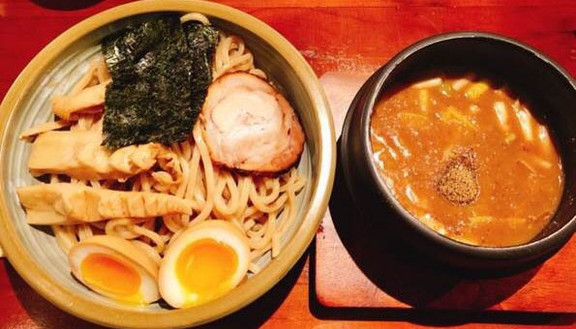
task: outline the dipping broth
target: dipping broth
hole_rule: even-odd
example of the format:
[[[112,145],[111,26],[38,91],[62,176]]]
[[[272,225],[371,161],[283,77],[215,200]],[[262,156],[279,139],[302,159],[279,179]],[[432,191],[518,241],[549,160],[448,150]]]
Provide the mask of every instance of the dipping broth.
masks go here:
[[[371,120],[371,141],[374,161],[388,186],[405,209],[430,228],[454,240],[473,245],[499,247],[518,245],[530,241],[546,226],[558,206],[563,188],[562,164],[547,127],[534,119],[528,108],[503,88],[498,89],[487,80],[476,80],[470,77],[447,78],[437,77],[409,85],[383,97],[376,105]]]

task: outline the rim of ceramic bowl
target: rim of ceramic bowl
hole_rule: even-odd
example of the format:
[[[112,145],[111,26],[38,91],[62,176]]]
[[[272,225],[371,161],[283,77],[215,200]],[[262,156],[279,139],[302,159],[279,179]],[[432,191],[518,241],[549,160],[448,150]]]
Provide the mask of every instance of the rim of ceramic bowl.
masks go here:
[[[495,42],[499,42],[525,51],[528,56],[533,56],[547,65],[569,83],[576,93],[576,82],[560,65],[537,50],[516,40],[498,34],[470,31],[440,34],[421,40],[409,46],[392,58],[378,74],[377,78],[369,92],[361,119],[363,152],[370,176],[387,200],[399,213],[412,229],[416,230],[419,234],[431,239],[436,243],[444,246],[455,252],[470,256],[498,260],[521,258],[530,256],[534,250],[545,250],[549,253],[559,247],[558,242],[567,241],[576,229],[576,215],[562,227],[553,233],[538,240],[521,245],[505,247],[490,247],[469,245],[449,238],[426,226],[406,210],[396,199],[391,191],[381,178],[379,172],[370,156],[372,152],[369,132],[370,128],[370,119],[382,88],[385,82],[393,71],[405,60],[416,53],[428,47],[441,43],[461,39],[485,39]]]
[[[17,108],[30,85],[44,72],[51,61],[62,51],[87,34],[107,24],[131,16],[163,11],[186,12],[199,12],[218,19],[232,22],[254,33],[277,50],[291,65],[314,105],[314,111],[318,140],[318,164],[312,169],[317,176],[317,185],[313,186],[308,207],[301,224],[293,235],[280,256],[254,277],[221,298],[190,309],[162,310],[145,310],[135,307],[121,309],[96,303],[85,296],[75,294],[63,287],[40,268],[26,252],[22,241],[10,221],[5,201],[7,191],[0,191],[0,241],[10,262],[27,283],[42,296],[58,307],[80,318],[103,325],[139,328],[148,327],[179,327],[197,325],[215,320],[242,308],[264,294],[285,276],[303,254],[313,239],[321,219],[326,211],[334,177],[335,163],[335,136],[332,118],[325,94],[313,70],[296,48],[279,33],[265,23],[248,14],[224,5],[196,0],[144,0],[115,7],[90,17],[72,27],[56,38],[34,57],[18,77],[9,90],[0,106],[0,136],[4,136],[7,123],[12,114],[12,109]],[[5,143],[2,139],[0,146],[0,154],[4,154]],[[0,171],[0,181],[5,179]]]

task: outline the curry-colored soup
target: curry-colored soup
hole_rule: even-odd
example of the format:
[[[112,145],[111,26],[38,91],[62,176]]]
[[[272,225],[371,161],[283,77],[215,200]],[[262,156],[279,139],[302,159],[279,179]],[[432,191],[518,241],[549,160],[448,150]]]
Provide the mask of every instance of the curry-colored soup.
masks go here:
[[[530,241],[546,226],[559,204],[563,187],[562,164],[547,127],[537,121],[526,107],[503,88],[498,90],[486,80],[475,80],[471,78],[455,78],[437,77],[410,85],[382,98],[375,107],[371,122],[371,138],[373,158],[385,181],[403,207],[430,228],[452,239],[474,245],[503,247],[521,244]]]

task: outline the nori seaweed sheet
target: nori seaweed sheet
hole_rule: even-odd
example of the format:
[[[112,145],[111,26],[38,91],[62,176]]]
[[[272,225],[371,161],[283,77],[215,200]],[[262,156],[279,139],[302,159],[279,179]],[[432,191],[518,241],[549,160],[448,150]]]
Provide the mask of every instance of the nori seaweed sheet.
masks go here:
[[[191,84],[191,107],[196,110],[197,109],[196,113],[200,113],[203,104],[207,94],[207,90],[212,81],[212,65],[213,57],[218,40],[218,30],[212,26],[208,26],[196,21],[189,21],[182,24],[187,41],[192,61]]]
[[[176,27],[174,17],[167,17],[162,19],[150,20],[135,26],[130,26],[114,34],[104,38],[102,46],[107,66],[114,81],[119,82],[120,80],[129,81],[139,77],[135,70],[138,63],[149,53],[154,51],[157,46],[164,41],[166,37],[172,34],[172,30]]]
[[[177,15],[166,15],[125,29],[104,39],[102,45],[106,63],[114,81],[108,85],[106,92],[104,123],[103,128],[104,138],[103,145],[113,149],[129,145],[153,142],[168,144],[185,140],[190,133],[201,109],[208,87],[211,82],[211,64],[218,33],[213,27],[196,27],[191,23],[186,30],[190,32],[185,35],[184,30]],[[209,28],[209,32],[204,31]]]

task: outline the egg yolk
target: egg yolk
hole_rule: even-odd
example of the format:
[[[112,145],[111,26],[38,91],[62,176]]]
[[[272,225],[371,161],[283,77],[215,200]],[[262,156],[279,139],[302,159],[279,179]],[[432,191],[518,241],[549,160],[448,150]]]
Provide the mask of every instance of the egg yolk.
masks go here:
[[[136,302],[139,300],[140,276],[136,270],[130,266],[120,261],[113,258],[109,255],[95,253],[87,256],[81,264],[82,277],[87,285],[92,288],[115,296],[121,300]]]
[[[203,239],[193,243],[185,248],[176,261],[176,274],[181,286],[188,292],[188,306],[204,302],[217,297],[231,288],[230,280],[234,274],[238,266],[238,257],[235,251],[229,245],[210,239]]]

